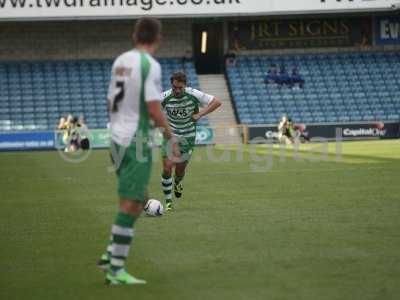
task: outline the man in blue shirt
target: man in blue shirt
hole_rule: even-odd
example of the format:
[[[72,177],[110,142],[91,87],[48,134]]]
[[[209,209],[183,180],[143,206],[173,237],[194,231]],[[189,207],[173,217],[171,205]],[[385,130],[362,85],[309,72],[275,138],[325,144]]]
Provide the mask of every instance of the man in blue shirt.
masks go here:
[[[301,75],[300,76],[299,71],[297,67],[295,67],[292,69],[291,80],[291,85],[294,86],[296,84],[298,84],[300,88],[303,88],[305,83],[305,81]]]
[[[264,82],[267,84],[272,84],[277,83],[278,77],[279,77],[278,74],[277,70],[276,65],[271,65],[266,76],[265,77]]]

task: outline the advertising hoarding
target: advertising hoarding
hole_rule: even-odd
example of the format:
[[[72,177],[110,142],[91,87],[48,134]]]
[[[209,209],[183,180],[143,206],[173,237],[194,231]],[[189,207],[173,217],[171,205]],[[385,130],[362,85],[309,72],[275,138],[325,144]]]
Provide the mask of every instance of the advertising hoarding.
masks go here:
[[[399,0],[345,0],[341,1],[333,0],[304,0],[300,1],[286,0],[173,0],[0,0],[0,20],[10,20],[77,19],[121,18],[134,17],[140,17],[146,15],[161,17],[190,17],[225,16],[262,15],[285,14],[330,13],[337,12],[378,11],[390,9],[392,4]]]

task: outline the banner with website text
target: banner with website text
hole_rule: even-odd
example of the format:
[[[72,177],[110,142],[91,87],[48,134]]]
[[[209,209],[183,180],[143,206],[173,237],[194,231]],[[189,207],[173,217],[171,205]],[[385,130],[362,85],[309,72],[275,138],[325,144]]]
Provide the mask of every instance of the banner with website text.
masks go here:
[[[285,14],[328,12],[365,11],[389,10],[393,3],[400,2],[400,0],[345,0],[341,1],[333,0],[304,0],[300,1],[286,0],[0,0],[0,20],[22,20],[71,19],[140,17],[146,15],[162,17],[186,17],[190,16],[197,17],[211,16]]]
[[[5,150],[9,151],[12,150],[27,150],[52,149],[63,150],[66,146],[66,142],[64,139],[64,131],[30,131],[24,132],[0,132],[0,151]],[[89,131],[87,137],[90,142],[90,148],[95,149],[108,148],[110,143],[110,133],[108,129],[94,129]],[[198,126],[196,134],[196,145],[208,145],[214,143],[214,128],[203,126]],[[153,146],[160,146],[162,143],[162,134],[158,131],[152,131],[151,140],[150,144]]]

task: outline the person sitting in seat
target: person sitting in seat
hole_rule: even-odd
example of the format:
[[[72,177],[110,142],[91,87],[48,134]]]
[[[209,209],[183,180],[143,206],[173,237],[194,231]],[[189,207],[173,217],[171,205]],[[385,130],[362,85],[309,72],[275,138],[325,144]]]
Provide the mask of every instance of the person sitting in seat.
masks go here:
[[[299,87],[302,88],[304,87],[305,81],[302,76],[301,76],[297,67],[295,67],[292,69],[291,80],[291,87],[295,86],[297,83]]]
[[[276,65],[271,65],[269,69],[268,70],[267,75],[266,75],[264,80],[265,84],[273,84],[277,83],[278,77],[278,71]]]
[[[283,86],[286,85],[290,87],[291,87],[292,83],[292,79],[291,78],[286,70],[285,66],[282,65],[280,68],[280,71],[277,79],[276,82],[279,86]]]

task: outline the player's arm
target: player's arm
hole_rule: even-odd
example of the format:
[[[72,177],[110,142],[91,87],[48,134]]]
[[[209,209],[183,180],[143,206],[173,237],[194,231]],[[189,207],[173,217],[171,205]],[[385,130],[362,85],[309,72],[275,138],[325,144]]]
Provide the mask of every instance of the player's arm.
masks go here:
[[[163,133],[165,139],[170,139],[174,138],[170,127],[164,114],[162,110],[161,104],[159,101],[155,100],[153,101],[149,101],[147,102],[147,106],[150,118],[154,121],[156,127],[161,129]]]
[[[217,109],[222,105],[221,101],[219,100],[215,97],[213,97],[213,98],[208,104],[208,105],[201,110],[196,114],[193,115],[192,118],[194,121],[198,121],[201,118],[211,113]]]
[[[172,132],[172,131],[162,110],[162,106],[161,85],[161,68],[157,65],[153,65],[146,80],[145,85],[145,100],[150,118],[154,121],[156,127],[161,129],[163,134],[164,138],[171,141],[172,149],[173,153],[175,157],[180,157],[180,153],[178,144],[175,137]]]
[[[149,101],[147,102],[147,106],[150,118],[154,121],[156,127],[161,129],[164,137],[165,139],[170,141],[172,149],[172,153],[174,157],[178,158],[181,156],[177,140],[173,134],[171,129],[164,114],[162,110],[161,104],[159,101],[155,100],[156,101]]]

